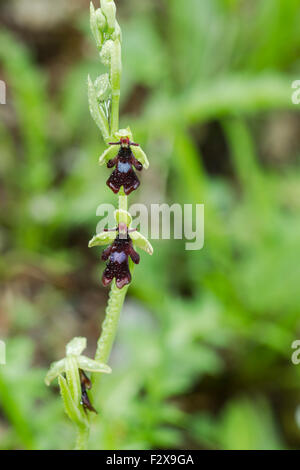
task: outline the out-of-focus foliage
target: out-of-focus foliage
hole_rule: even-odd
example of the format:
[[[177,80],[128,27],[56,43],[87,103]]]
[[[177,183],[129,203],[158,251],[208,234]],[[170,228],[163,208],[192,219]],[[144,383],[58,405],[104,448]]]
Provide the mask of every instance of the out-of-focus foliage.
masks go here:
[[[129,293],[111,363],[114,374],[102,379],[100,396],[95,398],[99,413],[92,428],[91,449],[196,448],[257,449],[297,448],[300,444],[299,416],[300,368],[291,363],[291,343],[300,336],[299,242],[300,122],[297,105],[291,105],[291,81],[299,79],[300,11],[298,0],[125,0],[118,0],[118,11],[123,33],[122,127],[129,125],[151,159],[151,167],[143,176],[143,183],[131,202],[205,203],[205,247],[199,251],[185,251],[184,240],[154,241],[154,257],[143,256]],[[0,105],[1,258],[0,262],[1,292],[0,337],[7,342],[7,366],[0,366],[0,448],[38,449],[71,448],[73,431],[65,418],[57,391],[45,389],[42,377],[50,362],[63,356],[65,344],[74,336],[89,337],[89,355],[93,354],[108,294],[99,284],[101,265],[97,254],[86,247],[98,221],[95,213],[98,203],[115,203],[115,197],[104,187],[108,171],[96,165],[104,146],[88,111],[86,84],[88,72],[94,80],[100,72],[88,24],[89,1],[10,0],[0,3],[0,76],[7,84],[7,105]]]

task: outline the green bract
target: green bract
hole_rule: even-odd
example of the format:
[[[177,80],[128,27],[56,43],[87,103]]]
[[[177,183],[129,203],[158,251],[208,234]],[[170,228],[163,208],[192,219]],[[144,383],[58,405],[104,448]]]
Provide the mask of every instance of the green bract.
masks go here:
[[[88,75],[88,87],[89,105],[90,111],[93,118],[102,133],[104,139],[107,143],[109,139],[109,128],[107,120],[104,111],[99,103],[98,104],[97,92],[91,79]]]

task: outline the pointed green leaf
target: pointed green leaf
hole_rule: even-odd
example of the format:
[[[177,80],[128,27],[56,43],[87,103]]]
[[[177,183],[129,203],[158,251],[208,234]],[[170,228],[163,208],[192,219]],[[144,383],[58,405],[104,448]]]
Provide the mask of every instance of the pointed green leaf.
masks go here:
[[[115,219],[118,225],[121,223],[125,223],[127,226],[128,227],[130,226],[132,222],[132,218],[130,214],[126,211],[121,209],[119,209],[114,212]]]
[[[99,246],[105,245],[113,243],[113,242],[117,236],[117,231],[111,231],[109,232],[102,232],[98,234],[95,235],[90,241],[88,246],[90,247]]]
[[[107,119],[103,110],[101,106],[98,102],[97,95],[95,88],[90,76],[88,76],[88,88],[89,106],[91,114],[94,120],[102,133],[103,138],[107,143],[109,140],[109,128]]]
[[[100,157],[99,160],[99,164],[102,165],[108,161],[116,156],[117,152],[116,148],[113,146],[111,146],[107,149],[106,149]]]
[[[66,381],[63,376],[59,375],[58,380],[60,388],[61,395],[63,400],[65,411],[69,418],[78,425],[81,426],[83,425],[87,425],[87,421],[84,417],[80,410],[75,404],[73,400],[69,389]]]
[[[67,344],[66,349],[66,354],[67,356],[71,355],[75,355],[76,356],[80,355],[87,346],[87,341],[85,337],[75,337]]]
[[[136,231],[135,231],[131,233],[130,232],[130,237],[135,245],[140,248],[147,252],[148,254],[152,255],[153,253],[153,248],[151,244],[143,235]]]
[[[98,362],[83,355],[82,355],[78,357],[78,362],[80,369],[91,372],[107,373],[111,373],[111,368],[107,365],[103,363]]]
[[[48,372],[46,375],[45,380],[46,385],[49,386],[52,381],[53,380],[59,375],[61,375],[65,370],[65,359],[61,359],[63,360],[57,361],[52,363]]]
[[[149,167],[149,162],[147,157],[145,153],[142,149],[141,147],[136,147],[132,146],[131,149],[136,159],[142,164],[145,169],[148,169]]]

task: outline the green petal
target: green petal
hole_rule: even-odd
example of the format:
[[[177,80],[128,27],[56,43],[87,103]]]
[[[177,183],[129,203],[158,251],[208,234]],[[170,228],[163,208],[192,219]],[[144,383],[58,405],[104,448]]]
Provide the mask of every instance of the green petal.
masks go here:
[[[148,254],[152,255],[153,253],[153,248],[151,244],[143,235],[136,231],[135,231],[131,233],[130,232],[130,237],[135,245],[140,248],[147,252]]]
[[[92,372],[107,373],[111,373],[111,368],[105,364],[103,363],[98,362],[83,355],[82,355],[78,357],[78,364],[80,368],[86,371]]]
[[[136,147],[132,146],[131,149],[136,159],[142,164],[145,169],[148,169],[149,167],[149,162],[147,157],[145,153],[142,149],[141,147]]]
[[[87,345],[87,341],[85,337],[75,337],[67,344],[66,349],[66,355],[68,356],[70,355],[79,356],[86,347]]]
[[[99,164],[102,165],[108,161],[116,156],[117,152],[116,148],[113,146],[111,146],[107,149],[106,149],[100,157],[99,160]]]
[[[60,375],[58,378],[59,386],[60,386],[60,390],[63,401],[66,414],[68,415],[70,419],[78,425],[80,426],[84,425],[85,426],[87,425],[87,421],[79,409],[75,404],[72,398],[69,388],[65,379]]]
[[[49,386],[52,381],[53,380],[58,376],[62,374],[65,370],[65,359],[61,359],[63,360],[57,361],[52,363],[48,372],[46,375],[45,380],[46,385]]]
[[[126,211],[121,209],[114,211],[114,216],[116,221],[118,225],[121,223],[125,223],[127,226],[128,227],[130,226],[132,222],[132,218],[130,214]]]
[[[105,245],[113,243],[113,242],[117,236],[117,231],[111,231],[109,232],[102,232],[98,234],[95,235],[90,241],[88,246],[90,247],[99,246]]]

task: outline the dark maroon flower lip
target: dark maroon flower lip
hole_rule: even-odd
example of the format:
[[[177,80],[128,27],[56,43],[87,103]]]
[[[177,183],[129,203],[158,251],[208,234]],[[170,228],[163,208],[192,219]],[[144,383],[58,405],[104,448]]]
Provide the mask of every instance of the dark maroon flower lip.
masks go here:
[[[142,171],[143,167],[142,163],[136,159],[131,150],[130,146],[134,145],[138,146],[139,144],[132,143],[128,138],[123,138],[118,142],[114,143],[110,143],[110,145],[120,145],[118,154],[107,162],[107,167],[110,168],[116,167],[108,179],[106,183],[116,195],[120,190],[122,186],[125,194],[128,195],[140,186],[140,182],[133,168],[139,171]]]
[[[113,243],[102,252],[102,260],[109,260],[102,276],[102,284],[106,287],[115,279],[117,288],[121,289],[131,282],[131,276],[128,259],[130,258],[137,265],[140,261],[140,255],[134,250],[132,241],[129,235],[129,232],[127,228],[127,236],[125,237],[118,234]]]

